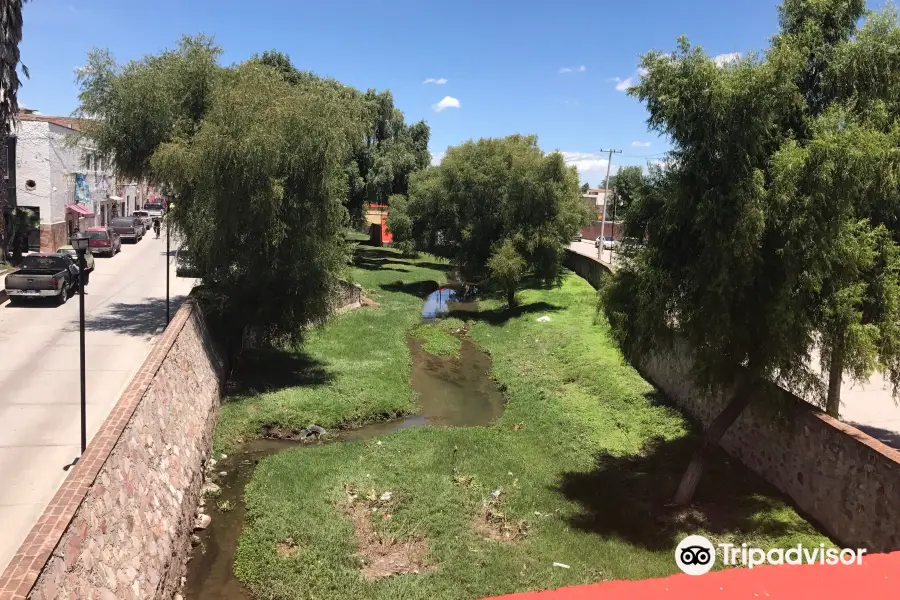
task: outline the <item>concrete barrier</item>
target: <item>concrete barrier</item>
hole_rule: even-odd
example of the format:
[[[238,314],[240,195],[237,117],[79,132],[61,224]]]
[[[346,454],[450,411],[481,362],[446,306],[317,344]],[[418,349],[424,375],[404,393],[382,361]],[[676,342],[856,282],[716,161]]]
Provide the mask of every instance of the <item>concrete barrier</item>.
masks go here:
[[[769,384],[727,431],[721,443],[724,450],[771,483],[790,498],[832,536],[846,546],[866,548],[871,552],[900,551],[900,453],[853,427],[831,418],[817,408],[773,384]],[[635,367],[682,410],[705,427],[722,409],[727,399],[725,394],[710,396],[699,389],[690,377],[691,351],[683,344],[668,352],[646,357]],[[566,265],[597,288],[609,272],[604,264],[568,250]]]
[[[178,311],[123,394],[0,578],[0,600],[32,598],[36,600],[99,598],[105,600],[118,598],[171,599],[178,589],[190,547],[190,535],[199,498],[203,467],[209,453],[218,410],[224,365],[208,331],[202,313],[191,298]]]

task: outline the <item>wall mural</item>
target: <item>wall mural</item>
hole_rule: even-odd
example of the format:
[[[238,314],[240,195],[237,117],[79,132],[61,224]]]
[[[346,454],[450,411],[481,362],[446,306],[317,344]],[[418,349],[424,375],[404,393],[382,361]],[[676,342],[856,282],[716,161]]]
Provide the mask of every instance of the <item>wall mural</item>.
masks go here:
[[[83,206],[92,212],[94,212],[94,204],[89,184],[85,175],[76,173],[75,176],[75,202]]]

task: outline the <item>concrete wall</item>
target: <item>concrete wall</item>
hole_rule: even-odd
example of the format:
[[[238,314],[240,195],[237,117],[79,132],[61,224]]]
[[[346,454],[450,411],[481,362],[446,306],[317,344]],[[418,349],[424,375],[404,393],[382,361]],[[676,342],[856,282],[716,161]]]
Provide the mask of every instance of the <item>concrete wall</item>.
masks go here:
[[[189,538],[200,494],[203,465],[209,454],[219,403],[223,364],[199,310],[190,299],[178,312],[80,460],[0,578],[0,598],[67,599],[171,599],[179,587],[190,546]],[[3,597],[3,590],[16,590],[16,594]]]
[[[771,383],[765,387],[725,435],[721,443],[723,449],[782,491],[832,536],[846,546],[866,548],[871,552],[884,552],[900,549],[900,453],[852,427],[827,416],[821,411]],[[690,377],[691,355],[688,347],[682,346],[674,351],[647,357],[637,367],[642,374],[691,417],[705,426],[722,410],[727,399],[725,394],[710,396],[697,388]],[[569,251],[566,264],[596,287],[609,272],[599,262]]]

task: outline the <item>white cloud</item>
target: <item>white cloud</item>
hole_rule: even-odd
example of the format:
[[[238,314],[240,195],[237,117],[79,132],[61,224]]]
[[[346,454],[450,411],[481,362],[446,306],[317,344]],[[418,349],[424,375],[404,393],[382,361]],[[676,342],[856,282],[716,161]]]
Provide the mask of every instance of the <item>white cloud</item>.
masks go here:
[[[448,80],[445,78],[428,78],[422,83],[425,84],[432,84],[441,85],[446,84]]]
[[[576,67],[561,67],[558,72],[562,74],[564,73],[581,72],[586,72],[586,67],[583,65]]]
[[[460,108],[460,101],[453,97],[449,96],[445,96],[441,101],[431,106],[436,112],[440,112],[447,108]]]
[[[623,92],[629,88],[637,84],[639,78],[646,76],[648,72],[645,68],[639,68],[634,74],[624,79],[618,77],[608,78],[607,81],[614,82],[616,83],[615,89],[618,91]]]
[[[431,152],[431,166],[435,166],[440,164],[446,153],[444,152]]]
[[[651,146],[651,142],[647,142],[633,141],[631,144],[632,147],[649,147]]]
[[[567,165],[576,167],[582,181],[588,181],[597,187],[602,186],[605,180],[608,161],[608,156],[594,153],[575,152],[567,151],[560,151]],[[611,175],[616,173],[618,167],[614,162],[610,171]]]
[[[722,67],[741,58],[741,54],[738,52],[733,52],[731,53],[726,53],[715,56],[712,59],[718,67]]]
[[[634,81],[635,77],[631,76],[623,80],[619,79],[619,80],[615,87],[616,91],[625,91],[634,85]]]

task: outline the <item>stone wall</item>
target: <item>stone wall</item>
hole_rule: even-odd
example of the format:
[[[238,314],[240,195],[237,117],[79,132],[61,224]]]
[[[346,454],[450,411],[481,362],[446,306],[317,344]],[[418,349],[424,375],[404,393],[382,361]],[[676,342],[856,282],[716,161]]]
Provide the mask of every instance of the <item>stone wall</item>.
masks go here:
[[[64,599],[171,599],[179,587],[190,546],[190,535],[199,498],[204,460],[208,459],[218,408],[223,363],[207,330],[203,316],[192,299],[180,308],[133,380],[0,579],[0,599],[31,598],[37,600]]]
[[[858,430],[826,415],[818,409],[771,383],[759,392],[762,397],[755,399],[726,433],[721,443],[724,450],[774,485],[835,539],[846,546],[866,548],[871,552],[900,551],[900,453]],[[644,376],[693,419],[706,426],[725,405],[726,394],[708,396],[695,387],[690,375],[691,353],[685,345],[672,352],[648,357],[637,367]],[[604,266],[590,258],[568,252],[567,265],[596,287],[608,272]]]
[[[361,286],[347,282],[341,280],[339,294],[336,303],[337,311],[340,312],[360,307],[362,300],[362,290]]]
[[[597,260],[577,253],[571,250],[566,250],[566,254],[564,262],[565,267],[569,268],[591,284],[594,288],[599,288],[602,279],[610,273],[609,268],[604,265]]]

